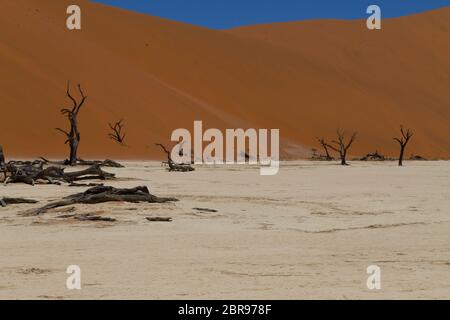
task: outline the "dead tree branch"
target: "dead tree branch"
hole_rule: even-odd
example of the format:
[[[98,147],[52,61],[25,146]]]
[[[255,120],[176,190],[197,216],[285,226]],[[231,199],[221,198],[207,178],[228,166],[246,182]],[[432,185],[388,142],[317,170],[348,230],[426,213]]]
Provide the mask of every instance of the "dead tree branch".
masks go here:
[[[122,145],[124,145],[124,141],[126,134],[122,132],[124,126],[123,119],[120,120],[113,125],[110,123],[108,123],[109,126],[112,131],[113,132],[108,134],[108,135],[110,138],[111,139]]]

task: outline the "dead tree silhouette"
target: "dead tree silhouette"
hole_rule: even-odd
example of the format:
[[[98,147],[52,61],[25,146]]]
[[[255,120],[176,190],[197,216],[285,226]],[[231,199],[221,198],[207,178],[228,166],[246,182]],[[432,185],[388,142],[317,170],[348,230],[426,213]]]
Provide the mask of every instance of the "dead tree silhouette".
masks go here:
[[[167,163],[169,167],[168,171],[174,171],[185,172],[194,171],[195,169],[191,166],[188,164],[178,164],[173,161],[171,156],[171,152],[162,144],[161,143],[157,143],[154,145],[161,147],[162,150],[166,153],[167,157]]]
[[[400,146],[400,150],[399,161],[398,165],[401,166],[403,165],[404,152],[407,145],[413,135],[413,134],[409,129],[405,132],[402,125],[401,127],[400,125],[400,131],[402,136],[399,138],[394,138],[394,140],[398,142]]]
[[[108,136],[113,140],[122,145],[124,145],[124,141],[126,134],[122,132],[124,126],[123,119],[120,120],[113,125],[110,123],[109,122],[109,126],[112,131],[112,133],[109,133]]]
[[[3,168],[5,164],[5,159],[2,146],[0,144],[0,168]]]
[[[6,168],[6,164],[4,155],[2,146],[0,144],[0,173],[2,173],[4,181],[5,179],[6,181],[7,175]]]
[[[341,161],[341,165],[348,165],[346,161],[347,152],[356,139],[356,131],[351,137],[350,139],[346,144],[345,139],[345,132],[344,132],[339,129],[338,128],[337,133],[338,140],[331,141],[335,146],[328,144],[326,144],[329,148],[339,153]]]
[[[78,114],[81,108],[84,104],[87,98],[87,97],[83,92],[79,83],[78,88],[81,98],[79,102],[71,95],[70,90],[70,82],[68,82],[67,87],[66,93],[68,98],[72,101],[72,107],[65,108],[61,109],[61,113],[68,118],[70,125],[70,131],[66,131],[60,128],[55,129],[59,131],[66,135],[67,141],[66,139],[65,144],[69,144],[70,151],[68,161],[67,161],[69,165],[74,166],[77,164],[77,154],[78,148],[80,141],[80,133],[78,129]]]
[[[327,143],[326,142],[324,139],[325,138],[317,138],[318,141],[324,150],[326,155],[326,160],[329,161],[333,160],[333,157],[330,156]]]

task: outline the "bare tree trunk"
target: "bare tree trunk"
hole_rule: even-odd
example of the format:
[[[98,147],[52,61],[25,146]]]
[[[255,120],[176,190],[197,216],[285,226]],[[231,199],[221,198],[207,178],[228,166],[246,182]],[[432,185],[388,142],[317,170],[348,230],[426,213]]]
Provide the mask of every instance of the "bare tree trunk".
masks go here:
[[[65,108],[61,109],[61,113],[67,117],[69,121],[70,125],[70,131],[66,131],[57,127],[57,130],[65,134],[67,138],[65,143],[69,145],[70,150],[68,162],[69,162],[69,165],[74,166],[77,164],[77,154],[78,148],[80,141],[80,133],[78,129],[78,114],[85,101],[87,97],[84,94],[79,83],[78,87],[81,98],[81,101],[78,102],[70,93],[70,84],[68,83],[67,89],[66,93],[68,98],[72,101],[72,108]]]
[[[340,153],[341,163],[341,165],[347,165],[346,158],[346,153]]]
[[[0,144],[0,174],[2,174],[2,181],[5,181],[7,178],[6,164],[4,155],[2,146]]]
[[[399,166],[403,166],[403,162],[404,154],[405,146],[402,145],[400,148],[399,164]]]
[[[332,160],[332,158],[329,153],[328,148],[329,147],[324,146],[324,147],[326,154],[326,159],[329,160],[327,161]]]
[[[0,168],[5,166],[5,159],[2,146],[0,144]]]
[[[70,154],[69,163],[71,166],[75,166],[77,161],[77,154],[79,142],[79,135],[78,138],[71,139],[70,142]]]
[[[403,166],[404,151],[405,151],[406,146],[410,140],[413,135],[413,134],[409,129],[405,132],[403,128],[403,126],[400,127],[401,135],[403,135],[399,138],[394,138],[394,140],[398,142],[400,146],[400,150],[399,161],[398,165],[401,166]]]
[[[333,157],[330,156],[328,148],[328,144],[326,143],[325,139],[321,138],[317,138],[317,139],[322,147],[323,147],[324,150],[326,155],[326,160],[329,161],[333,160]]]

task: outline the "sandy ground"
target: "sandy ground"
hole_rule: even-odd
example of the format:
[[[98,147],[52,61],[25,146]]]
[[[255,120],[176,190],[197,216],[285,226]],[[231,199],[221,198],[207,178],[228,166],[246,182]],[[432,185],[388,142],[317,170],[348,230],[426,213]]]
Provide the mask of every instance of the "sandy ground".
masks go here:
[[[405,167],[399,168],[393,163],[354,163],[348,168],[331,163],[295,162],[284,163],[277,177],[261,177],[256,167],[201,167],[191,173],[168,173],[157,163],[129,162],[126,169],[113,169],[121,179],[110,185],[124,187],[147,185],[155,195],[179,197],[180,202],[172,204],[116,204],[76,206],[76,212],[87,212],[115,218],[118,222],[85,222],[56,218],[63,213],[50,212],[41,217],[22,217],[17,214],[36,205],[18,205],[0,209],[0,299],[104,299],[108,298],[167,299],[282,299],[309,299],[313,298],[350,299],[450,298],[450,162],[407,162]],[[86,189],[51,186],[0,185],[0,196],[23,196],[44,202]],[[66,290],[66,267],[76,264],[82,269],[82,290]],[[374,263],[381,268],[382,289],[371,291],[366,288],[366,268]],[[151,216],[173,217],[173,222],[149,222],[144,218]],[[215,209],[219,212],[199,212],[194,207]]]

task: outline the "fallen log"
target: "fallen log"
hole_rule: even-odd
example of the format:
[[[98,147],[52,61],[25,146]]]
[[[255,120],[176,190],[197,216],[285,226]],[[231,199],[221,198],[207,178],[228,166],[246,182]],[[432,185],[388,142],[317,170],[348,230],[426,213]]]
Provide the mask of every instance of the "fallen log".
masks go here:
[[[378,153],[378,151],[373,152],[375,153],[368,153],[368,154],[359,160],[363,161],[385,161],[386,159],[384,155]]]
[[[203,212],[215,213],[219,211],[218,210],[206,208],[202,208],[196,207],[192,209],[195,210]]]
[[[411,160],[425,161],[427,160],[426,158],[419,155],[417,155],[411,154],[410,158],[408,159]]]
[[[107,217],[97,216],[99,215],[93,215],[88,213],[86,214],[75,215],[73,218],[80,221],[100,221],[113,222],[117,221],[116,219]]]
[[[39,165],[39,167],[30,164],[17,166],[18,165],[8,163],[6,170],[8,174],[4,182],[5,185],[9,183],[25,183],[33,186],[36,182],[45,181],[51,184],[72,183],[75,181],[96,179],[105,180],[110,180],[115,178],[115,174],[109,173],[102,170],[99,165],[94,165],[84,170],[64,173],[64,168],[52,166],[44,169],[42,168],[43,164]]]
[[[47,159],[43,157],[38,158],[40,159],[46,164],[50,164],[62,166],[68,166],[69,164],[68,160],[60,161],[52,161]]]
[[[21,166],[31,166],[39,168],[42,168],[45,163],[45,162],[41,160],[27,161],[16,160],[12,160],[8,162],[8,165]]]
[[[5,207],[8,205],[13,204],[33,204],[38,203],[38,201],[29,199],[19,198],[13,198],[3,197],[5,198],[0,198],[0,206]]]
[[[22,182],[27,184],[34,185],[35,181],[39,179],[47,180],[48,182],[53,183],[53,178],[60,179],[63,174],[62,169],[55,167],[43,168],[44,163],[38,160],[36,161],[12,161],[8,162],[5,168],[5,177],[4,184],[13,183],[17,183]]]
[[[89,187],[102,186],[105,184],[91,183],[78,183],[74,182],[67,185],[70,187]]]
[[[65,173],[65,177],[67,178],[71,181],[80,180],[85,180],[98,178],[102,180],[113,179],[115,176],[115,174],[109,173],[102,170],[99,164],[96,164],[84,170],[72,172]]]
[[[75,166],[89,166],[98,165],[101,167],[110,167],[119,168],[123,168],[125,167],[121,164],[113,160],[107,159],[102,161],[98,160],[89,160],[77,159]],[[43,157],[39,157],[44,163],[57,165],[66,166],[70,165],[70,161],[66,159],[67,160],[59,161],[52,161],[47,159]]]
[[[172,222],[172,218],[168,217],[167,218],[165,217],[146,217],[146,221],[147,220],[151,222]]]
[[[137,203],[141,202],[154,203],[162,203],[178,201],[176,198],[163,198],[152,195],[146,186],[141,186],[129,189],[119,189],[108,186],[96,186],[82,193],[79,193],[63,198],[63,200],[50,203],[40,208],[31,210],[25,213],[25,215],[40,215],[52,209],[75,204],[95,204],[109,202],[124,202]]]
[[[57,216],[58,219],[70,219],[70,218],[81,221],[102,221],[113,222],[117,221],[116,219],[107,217],[103,217],[98,215],[95,215],[90,213],[87,213],[83,214],[69,214]]]
[[[77,165],[85,165],[87,166],[98,165],[101,167],[110,167],[119,168],[123,168],[125,167],[121,164],[115,161],[108,159],[101,161],[96,160],[94,161],[88,161],[80,159],[77,160]]]
[[[25,165],[21,164],[17,164],[17,162],[9,162],[6,166],[5,173],[5,177],[4,184],[6,185],[9,183],[24,183],[34,185],[35,177],[40,171],[41,173],[42,168],[39,168],[34,165],[30,164]]]

